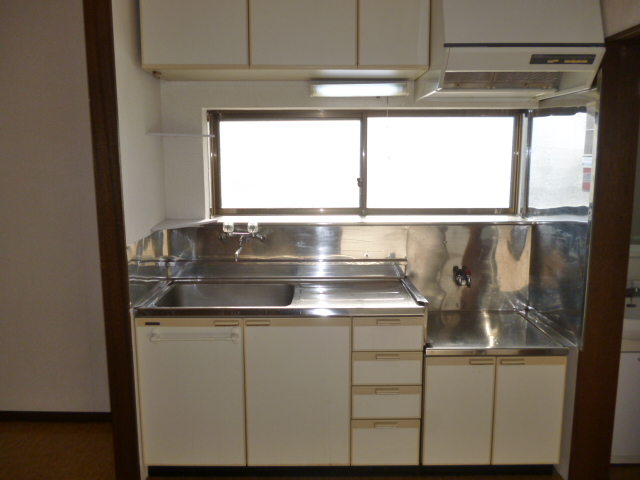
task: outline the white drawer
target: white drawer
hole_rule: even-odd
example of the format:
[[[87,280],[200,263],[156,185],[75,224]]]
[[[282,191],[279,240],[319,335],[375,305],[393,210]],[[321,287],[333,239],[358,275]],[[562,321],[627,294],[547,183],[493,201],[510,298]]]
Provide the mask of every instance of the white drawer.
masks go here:
[[[351,465],[418,465],[419,461],[420,426],[420,420],[352,420],[352,427]]]
[[[352,412],[352,418],[357,419],[369,419],[392,418],[404,419],[411,418],[420,418],[421,414],[421,398],[422,388],[419,386],[368,386],[364,387],[353,387]]]
[[[425,342],[425,317],[366,317],[353,319],[353,349],[357,351],[402,350],[422,350]]]
[[[423,356],[422,352],[354,352],[353,357],[352,384],[356,385],[422,385],[422,366]]]

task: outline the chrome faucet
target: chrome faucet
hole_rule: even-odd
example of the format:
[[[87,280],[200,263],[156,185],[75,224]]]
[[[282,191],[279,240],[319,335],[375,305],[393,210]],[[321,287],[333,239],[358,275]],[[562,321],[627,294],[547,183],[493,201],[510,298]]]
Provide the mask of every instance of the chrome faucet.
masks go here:
[[[246,232],[234,231],[233,224],[223,224],[223,233],[219,237],[220,241],[226,242],[231,237],[235,236],[239,237],[239,247],[235,253],[235,261],[239,261],[239,256],[243,248],[245,242],[253,238],[255,238],[264,243],[267,239],[266,235],[257,233],[257,223],[249,223]]]

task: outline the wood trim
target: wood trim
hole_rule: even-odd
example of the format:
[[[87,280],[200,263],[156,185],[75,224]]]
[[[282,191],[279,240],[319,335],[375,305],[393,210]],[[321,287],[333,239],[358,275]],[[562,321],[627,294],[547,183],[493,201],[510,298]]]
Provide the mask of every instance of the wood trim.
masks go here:
[[[33,422],[71,422],[94,423],[109,423],[113,420],[110,412],[61,412],[53,411],[49,412],[41,411],[0,411],[0,421]]]
[[[132,343],[130,331],[127,259],[123,211],[122,188],[120,172],[117,100],[111,0],[83,0],[87,65],[94,164],[104,314],[114,445],[116,479],[121,480],[140,480],[140,475]]]
[[[632,215],[640,113],[640,44],[635,45],[619,44],[608,44],[603,62],[599,122],[599,132],[588,279],[586,292],[584,346],[579,355],[569,474],[569,480],[601,479],[608,478],[611,448],[624,307],[623,297],[625,289]]]
[[[636,42],[640,41],[640,25],[636,25],[623,31],[606,38],[607,44],[627,42]]]

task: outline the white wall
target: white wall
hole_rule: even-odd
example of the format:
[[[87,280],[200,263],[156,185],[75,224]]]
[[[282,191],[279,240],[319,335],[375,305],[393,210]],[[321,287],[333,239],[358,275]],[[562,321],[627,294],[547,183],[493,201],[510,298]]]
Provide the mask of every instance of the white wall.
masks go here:
[[[0,4],[0,90],[2,97],[0,112],[0,250],[2,254],[0,279],[0,410],[35,411],[109,411],[109,403],[102,303],[88,95],[81,0],[44,1],[3,0]]]
[[[162,141],[159,137],[147,136],[147,132],[162,132],[160,96],[160,81],[141,69],[138,2],[129,0],[112,0],[113,15],[120,146],[126,239],[128,245],[148,235],[152,227],[166,218],[165,199],[165,184]]]
[[[601,0],[605,38],[640,24],[640,2],[637,0]]]

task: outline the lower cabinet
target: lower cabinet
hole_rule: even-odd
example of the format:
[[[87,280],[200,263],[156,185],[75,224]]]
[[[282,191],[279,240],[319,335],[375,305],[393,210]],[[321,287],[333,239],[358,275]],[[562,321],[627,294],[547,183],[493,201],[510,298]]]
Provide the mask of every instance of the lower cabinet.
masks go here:
[[[422,463],[426,465],[521,464],[555,464],[559,461],[566,372],[566,357],[432,357],[426,359]]]
[[[239,320],[225,322],[229,326],[215,326],[214,319],[161,319],[145,318],[136,320],[136,344],[142,447],[145,464],[162,466],[183,465],[189,466],[210,465],[245,466],[245,445],[242,331]]]
[[[245,319],[247,447],[248,466],[337,465],[349,465],[349,459],[351,322],[350,318]]]
[[[493,416],[495,372],[495,357],[427,357],[425,367],[425,399],[424,403],[422,463],[426,465],[486,465],[491,463],[491,444]]]
[[[352,465],[417,465],[419,461],[420,419],[413,420],[352,420]]]

